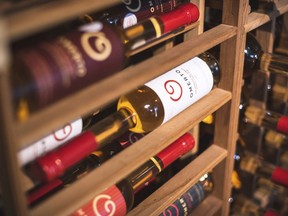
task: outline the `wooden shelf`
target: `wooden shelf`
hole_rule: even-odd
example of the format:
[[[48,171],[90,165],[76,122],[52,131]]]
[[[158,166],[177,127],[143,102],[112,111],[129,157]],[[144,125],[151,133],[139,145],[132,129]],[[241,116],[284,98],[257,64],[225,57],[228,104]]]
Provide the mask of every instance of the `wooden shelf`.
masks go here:
[[[248,15],[248,19],[247,23],[244,27],[246,32],[252,31],[253,30],[259,27],[277,17],[287,12],[288,10],[288,0],[277,0],[279,1],[275,1],[275,9],[266,13],[253,12]]]
[[[54,0],[40,5],[22,10],[7,16],[4,18],[6,22],[7,28],[6,36],[12,40],[16,40],[33,34],[46,29],[62,22],[64,22],[83,14],[107,8],[111,5],[122,2],[119,0],[107,0],[103,1],[87,0],[61,0],[56,1]]]
[[[128,214],[129,216],[144,215],[158,215],[166,208],[178,198],[183,194],[202,177],[205,173],[210,171],[218,164],[227,156],[227,150],[223,149],[216,145],[213,145],[200,155],[183,169],[175,176],[166,183],[159,189],[141,203],[134,209]]]

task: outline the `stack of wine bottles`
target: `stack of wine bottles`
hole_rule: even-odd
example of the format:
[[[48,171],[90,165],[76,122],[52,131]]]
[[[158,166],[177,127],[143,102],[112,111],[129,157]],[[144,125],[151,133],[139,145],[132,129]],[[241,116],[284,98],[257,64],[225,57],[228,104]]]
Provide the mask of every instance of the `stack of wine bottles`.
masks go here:
[[[288,172],[286,161],[287,150],[286,141],[288,134],[287,128],[288,122],[287,113],[284,108],[280,106],[286,103],[285,94],[287,90],[286,84],[287,80],[287,64],[286,57],[282,55],[276,55],[271,53],[268,61],[265,60],[256,67],[248,67],[249,71],[249,79],[245,79],[245,83],[243,87],[240,109],[239,122],[239,137],[235,157],[235,164],[232,178],[233,186],[232,195],[233,201],[231,205],[231,214],[236,216],[241,214],[258,215],[284,215],[288,213],[284,207],[287,200]],[[261,46],[254,37],[251,41],[247,34],[248,43],[252,49],[252,53]],[[265,52],[261,51],[260,59],[264,58]],[[278,60],[272,60],[275,55]]]
[[[27,204],[32,208],[49,198],[65,187],[69,186],[117,154],[160,126],[209,93],[220,80],[220,67],[216,58],[208,53],[202,53],[126,94],[121,96],[116,101],[105,107],[73,120],[45,137],[36,141],[18,152],[19,163],[25,173],[33,182],[34,186],[27,191]],[[80,22],[86,22],[74,30],[60,34],[55,38],[47,40],[38,39],[35,44],[27,43],[18,43],[13,46],[13,72],[11,77],[16,120],[24,121],[36,112],[49,106],[53,103],[111,75],[124,68],[130,51],[174,32],[198,20],[199,12],[196,5],[180,1],[140,1],[125,1],[116,7],[101,13],[85,15],[80,18]],[[194,147],[194,138],[188,133],[186,133],[147,161],[124,178],[101,193],[95,194],[95,198],[79,209],[75,209],[74,215],[94,215],[94,210],[108,216],[101,199],[99,207],[95,210],[95,203],[107,193],[115,204],[115,215],[125,215],[145,197],[143,189],[147,192],[154,190],[179,171],[177,160]],[[212,173],[207,173],[184,194],[163,212],[180,212],[185,215],[191,212],[213,189]]]

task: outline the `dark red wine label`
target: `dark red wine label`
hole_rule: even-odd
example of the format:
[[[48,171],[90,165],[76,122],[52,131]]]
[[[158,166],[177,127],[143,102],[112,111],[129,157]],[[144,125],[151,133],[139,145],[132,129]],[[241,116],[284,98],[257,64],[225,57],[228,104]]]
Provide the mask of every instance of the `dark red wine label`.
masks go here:
[[[98,144],[93,133],[87,130],[86,132],[68,142],[68,143],[53,151],[39,158],[29,166],[29,173],[31,173],[32,177],[41,182],[46,181],[50,181],[61,175],[70,167],[82,159],[86,157],[93,151],[98,148]]]
[[[186,133],[171,144],[166,148],[156,155],[161,160],[164,166],[163,168],[167,167],[167,166],[173,162],[178,158],[189,151],[194,147],[195,143],[195,141],[192,135],[188,133]]]
[[[119,189],[114,185],[95,197],[94,199],[90,201],[85,205],[84,206],[73,213],[71,214],[74,216],[102,216],[106,215],[113,216],[122,216],[126,215],[127,210],[126,209],[126,205],[125,200]]]
[[[287,134],[288,134],[288,116],[284,116],[280,117],[280,118],[277,125],[277,131]]]
[[[164,216],[169,216],[188,215],[192,212],[192,210],[196,208],[199,204],[199,203],[203,201],[205,197],[205,192],[203,186],[199,183],[197,183],[172,204],[167,208],[159,215]]]
[[[82,26],[79,30],[71,32],[54,40],[40,43],[30,47],[16,51],[16,56],[24,65],[32,77],[36,88],[35,93],[36,93],[39,106],[43,106],[51,102],[75,92],[120,70],[124,67],[125,55],[124,45],[118,33],[112,27],[99,22],[96,22]]]
[[[273,172],[271,178],[272,181],[281,185],[288,187],[288,170],[278,167],[276,167]]]

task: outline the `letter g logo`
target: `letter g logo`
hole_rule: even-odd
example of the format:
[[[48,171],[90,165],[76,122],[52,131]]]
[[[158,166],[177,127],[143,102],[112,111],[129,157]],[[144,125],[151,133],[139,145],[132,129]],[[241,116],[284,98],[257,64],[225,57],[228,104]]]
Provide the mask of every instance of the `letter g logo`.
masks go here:
[[[81,38],[81,43],[83,48],[89,57],[90,57],[94,60],[98,61],[102,61],[108,58],[110,55],[112,51],[112,47],[111,43],[105,36],[103,32],[87,32],[89,33],[84,33]]]
[[[181,86],[177,81],[173,80],[168,80],[164,83],[164,87],[167,93],[171,95],[170,96],[171,100],[176,101],[180,100],[180,99],[182,96],[183,91]]]

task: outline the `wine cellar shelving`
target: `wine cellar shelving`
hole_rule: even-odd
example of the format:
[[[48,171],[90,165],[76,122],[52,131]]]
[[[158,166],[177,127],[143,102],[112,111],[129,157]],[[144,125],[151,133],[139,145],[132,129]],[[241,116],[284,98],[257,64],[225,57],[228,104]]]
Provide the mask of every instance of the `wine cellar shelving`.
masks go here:
[[[69,96],[33,115],[24,124],[13,121],[12,104],[10,96],[9,75],[10,53],[7,44],[14,41],[62,23],[72,18],[85,13],[103,9],[120,2],[116,0],[97,1],[87,0],[64,0],[62,1],[48,1],[21,8],[10,14],[0,17],[0,107],[1,130],[0,135],[0,175],[2,195],[7,209],[10,215],[67,215],[91,199],[96,194],[118,181],[180,136],[194,127],[209,114],[216,113],[214,144],[210,147],[159,189],[129,213],[127,215],[157,215],[172,202],[197,181],[205,172],[213,170],[215,185],[215,190],[195,211],[195,215],[228,215],[231,185],[230,178],[233,167],[233,157],[237,136],[237,130],[244,57],[241,51],[245,47],[246,33],[266,25],[282,14],[288,12],[288,0],[275,0],[275,9],[266,13],[250,12],[249,0],[225,0],[221,2],[223,15],[221,24],[203,33],[203,14],[205,10],[205,0],[199,0],[190,1],[199,6],[201,14],[199,22],[190,30],[186,34],[184,42],[168,49],[144,61],[123,70],[74,94]],[[202,99],[166,123],[149,134],[129,148],[120,153],[88,175],[33,209],[27,209],[24,195],[25,183],[16,158],[18,150],[66,122],[105,106],[118,97],[174,67],[219,44],[221,45],[220,60],[221,70],[221,80],[217,87]]]

